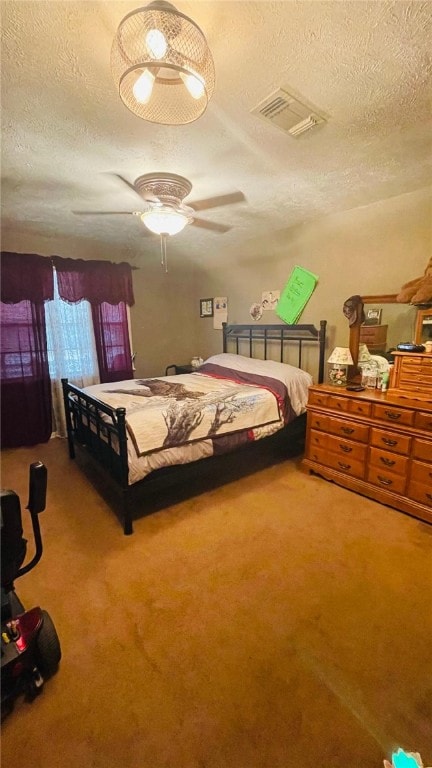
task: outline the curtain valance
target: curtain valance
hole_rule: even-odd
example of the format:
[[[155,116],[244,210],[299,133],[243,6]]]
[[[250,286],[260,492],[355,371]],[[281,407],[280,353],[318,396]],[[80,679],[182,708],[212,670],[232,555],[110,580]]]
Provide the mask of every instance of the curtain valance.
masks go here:
[[[1,302],[6,303],[19,303],[24,300],[28,300],[35,304],[40,304],[47,300],[52,300],[54,296],[54,286],[52,265],[50,259],[36,254],[27,254],[7,252],[1,252]]]
[[[57,271],[59,294],[61,298],[69,302],[76,302],[86,299],[93,305],[105,302],[114,305],[124,302],[130,306],[134,304],[131,267],[127,262],[117,263],[100,260],[88,260],[67,258],[52,256],[52,262]]]
[[[132,280],[132,268],[127,262],[115,263],[108,261],[75,259],[56,256],[46,257],[35,254],[27,254],[7,252],[1,252],[1,301],[5,303],[17,303],[24,300],[40,303],[54,298],[53,265],[57,271],[59,294],[63,300],[73,303],[86,299],[93,305],[105,303],[116,305],[123,302],[131,307],[134,303]]]

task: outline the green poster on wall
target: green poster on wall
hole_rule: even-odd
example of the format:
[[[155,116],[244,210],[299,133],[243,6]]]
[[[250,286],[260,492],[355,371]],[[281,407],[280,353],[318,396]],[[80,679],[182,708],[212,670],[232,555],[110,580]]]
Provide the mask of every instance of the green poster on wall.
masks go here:
[[[276,308],[276,313],[282,320],[288,324],[296,324],[302,312],[315,288],[318,281],[318,276],[299,266],[295,266],[282,292]]]

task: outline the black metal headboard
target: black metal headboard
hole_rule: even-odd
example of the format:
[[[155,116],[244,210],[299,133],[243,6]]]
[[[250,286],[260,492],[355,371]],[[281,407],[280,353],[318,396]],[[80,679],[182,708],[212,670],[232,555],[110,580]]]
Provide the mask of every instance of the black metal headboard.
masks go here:
[[[279,343],[280,355],[280,361],[284,363],[284,350],[287,343],[298,343],[298,367],[302,369],[302,358],[303,344],[315,343],[319,345],[318,383],[322,383],[324,379],[326,329],[327,321],[321,319],[319,331],[314,325],[308,324],[291,325],[283,324],[259,325],[236,324],[232,325],[223,322],[223,351],[228,352],[228,341],[235,341],[236,354],[239,354],[240,342],[249,341],[249,356],[253,358],[253,347],[255,342],[263,342],[264,354],[266,360],[269,344],[274,352],[274,343]]]

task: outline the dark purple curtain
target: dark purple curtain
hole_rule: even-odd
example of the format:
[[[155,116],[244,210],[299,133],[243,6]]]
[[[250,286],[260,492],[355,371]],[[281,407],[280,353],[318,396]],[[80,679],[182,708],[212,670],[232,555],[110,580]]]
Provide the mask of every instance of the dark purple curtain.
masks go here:
[[[106,302],[96,305],[92,304],[92,313],[100,377],[101,383],[120,381],[133,378],[132,361],[130,347],[126,304],[123,302],[113,305]]]
[[[87,261],[80,259],[72,259],[53,256],[52,262],[57,271],[58,286],[60,298],[72,303],[85,299],[94,305],[104,302],[114,305],[124,302],[130,306],[134,304],[132,281],[131,266],[125,262],[116,264],[108,261],[96,260]]]
[[[35,445],[49,440],[52,430],[52,402],[48,363],[44,304],[26,301],[13,304],[0,303],[2,328],[0,348],[1,366],[1,442],[3,448]]]
[[[1,252],[1,336],[0,347],[1,369],[1,442],[3,448],[35,445],[48,440],[52,430],[52,406],[47,349],[44,301],[53,298],[54,287],[52,266],[49,260],[39,255]]]

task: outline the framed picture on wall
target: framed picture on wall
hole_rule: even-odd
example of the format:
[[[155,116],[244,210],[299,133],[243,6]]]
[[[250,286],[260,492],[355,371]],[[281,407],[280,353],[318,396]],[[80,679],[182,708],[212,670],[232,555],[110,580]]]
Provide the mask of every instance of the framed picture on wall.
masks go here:
[[[213,305],[213,298],[207,298],[205,299],[200,299],[200,317],[213,317],[214,312]]]
[[[365,325],[379,325],[381,322],[381,318],[382,310],[379,308],[370,308],[366,310]]]

